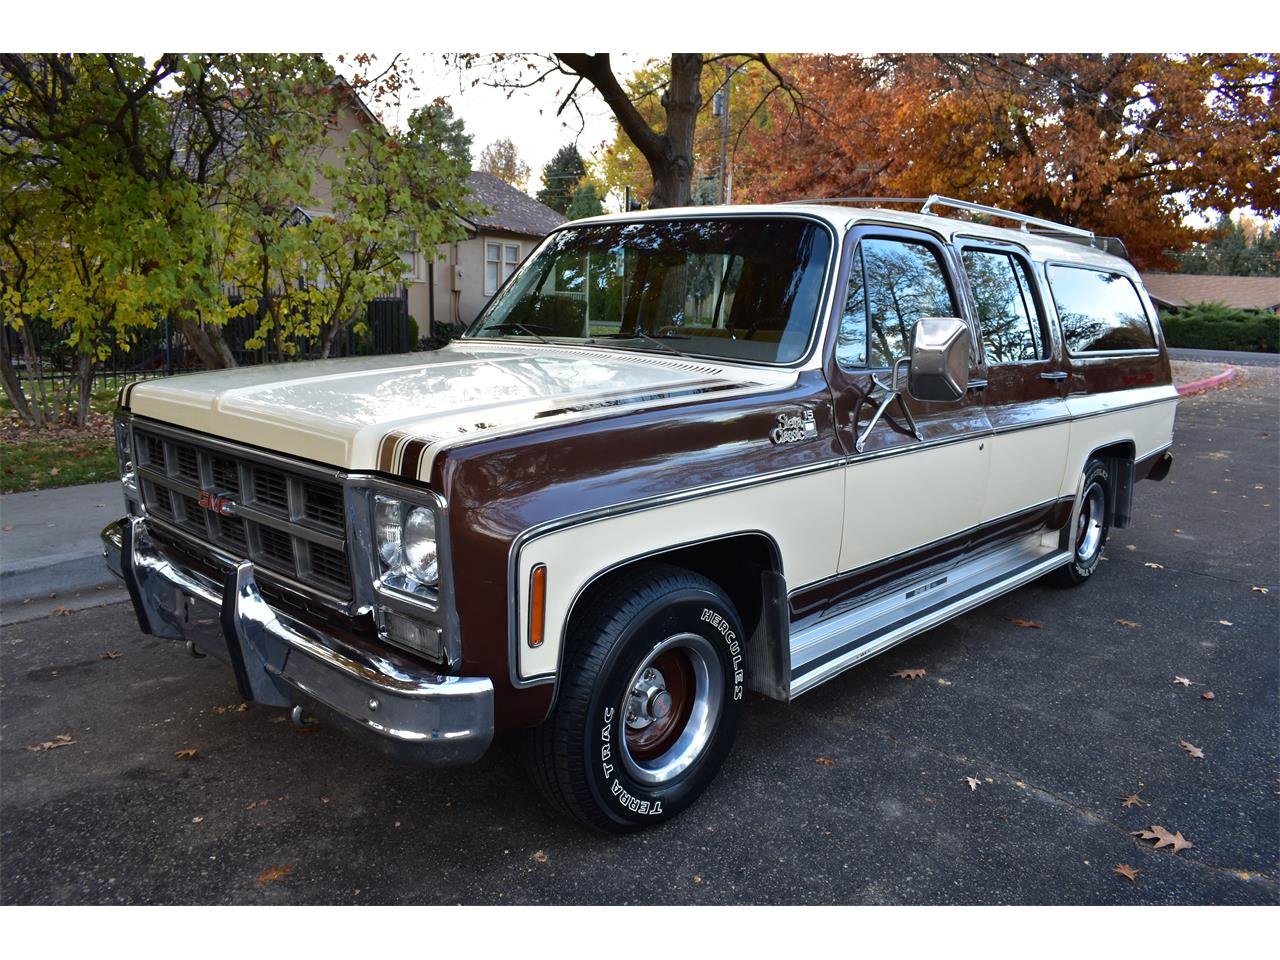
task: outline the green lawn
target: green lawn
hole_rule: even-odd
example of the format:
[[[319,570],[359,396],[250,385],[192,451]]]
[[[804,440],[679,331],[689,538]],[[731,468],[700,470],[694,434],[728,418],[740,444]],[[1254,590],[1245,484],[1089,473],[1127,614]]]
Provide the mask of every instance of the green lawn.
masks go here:
[[[0,445],[0,492],[9,493],[115,480],[118,476],[113,440],[109,439],[58,440],[54,441],[36,439]]]

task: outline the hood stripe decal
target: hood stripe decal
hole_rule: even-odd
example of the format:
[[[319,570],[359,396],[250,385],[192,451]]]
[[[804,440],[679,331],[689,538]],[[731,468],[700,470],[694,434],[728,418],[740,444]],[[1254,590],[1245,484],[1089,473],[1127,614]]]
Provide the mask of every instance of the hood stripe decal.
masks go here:
[[[619,407],[660,402],[695,396],[762,386],[738,381],[710,380],[699,384],[675,389],[654,391],[650,389],[617,394],[601,399],[597,398],[573,405],[536,412],[526,422],[488,425],[479,424],[477,430],[431,437],[408,438],[403,434],[388,434],[381,443],[380,469],[408,480],[418,480],[424,467],[429,467],[438,453],[456,443],[469,443],[484,439],[486,434],[505,435],[552,425],[543,421],[578,414],[602,414]],[[388,451],[392,456],[391,466],[381,466]]]

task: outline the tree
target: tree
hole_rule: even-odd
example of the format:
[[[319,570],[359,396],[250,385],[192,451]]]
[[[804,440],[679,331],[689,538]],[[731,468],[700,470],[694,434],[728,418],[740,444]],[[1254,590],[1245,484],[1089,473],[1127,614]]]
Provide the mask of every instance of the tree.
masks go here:
[[[349,86],[315,55],[165,55],[149,63],[136,55],[0,55],[0,303],[4,324],[0,384],[23,420],[37,427],[68,412],[84,421],[95,364],[116,349],[129,349],[140,333],[168,318],[207,368],[235,364],[220,331],[237,315],[259,315],[255,343],[271,344],[277,356],[294,355],[302,336],[316,353],[327,355],[339,333],[360,322],[365,300],[393,287],[405,270],[400,257],[417,242],[421,250],[458,235],[458,218],[478,209],[466,196],[470,138],[441,101],[414,114],[405,132],[387,132]],[[325,161],[329,121],[347,105],[364,118],[335,165]],[[327,185],[333,210],[318,218],[297,213],[316,206],[314,187]],[[21,362],[10,353],[13,343],[21,343]],[[387,71],[370,81],[385,87]],[[249,297],[233,303],[236,289]]]
[[[587,175],[584,161],[573,142],[561,147],[544,167],[541,174],[542,187],[535,196],[537,200],[563,214],[567,213],[580,181]]]
[[[517,147],[510,138],[501,138],[487,145],[480,154],[479,169],[498,178],[522,191],[527,189],[531,171],[528,165],[520,158]]]
[[[772,79],[761,103],[783,91],[795,108],[801,106],[797,90],[775,68],[766,54],[717,54],[671,53],[666,76],[658,90],[661,121],[653,122],[640,111],[632,96],[614,74],[609,54],[563,53],[537,56],[460,54],[453,59],[464,70],[485,69],[491,85],[508,89],[527,88],[558,74],[573,81],[557,112],[557,116],[571,105],[582,115],[576,99],[584,81],[594,87],[611,110],[621,130],[647,162],[652,180],[650,207],[681,206],[689,203],[694,170],[695,128],[704,103],[701,86],[705,66],[719,62],[733,65],[760,64]]]
[[[1280,276],[1280,233],[1262,223],[1245,221],[1236,221],[1224,215],[1220,217],[1216,225],[1208,231],[1203,239],[1198,239],[1189,250],[1173,255],[1181,273],[1244,276]]]
[[[1280,212],[1280,124],[1276,124],[1276,55],[1099,55],[969,55],[881,57],[792,57],[780,62],[812,108],[797,122],[774,107],[774,124],[747,133],[752,142],[739,158],[739,181],[754,200],[854,194],[920,196],[936,192],[1001,206],[1123,237],[1137,263],[1151,267],[1166,262],[1165,251],[1185,247],[1195,234],[1183,221],[1188,213],[1248,206],[1268,216]],[[785,166],[775,162],[780,152],[789,158]]]
[[[604,214],[604,208],[594,183],[586,182],[576,188],[566,213],[567,219],[574,220]]]
[[[421,131],[420,135],[424,140],[437,144],[441,149],[458,163],[470,169],[472,160],[471,151],[473,136],[465,131],[464,120],[455,117],[451,105],[443,98],[438,98],[431,103],[417,110],[417,122]]]

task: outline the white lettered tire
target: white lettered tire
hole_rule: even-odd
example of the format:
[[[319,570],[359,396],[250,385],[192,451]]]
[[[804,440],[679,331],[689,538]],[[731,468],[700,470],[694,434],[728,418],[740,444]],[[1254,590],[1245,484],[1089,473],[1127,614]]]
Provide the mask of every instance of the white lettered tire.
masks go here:
[[[574,617],[560,688],[551,717],[530,736],[528,755],[534,781],[553,804],[583,823],[610,832],[627,832],[665,821],[693,803],[715,776],[734,741],[744,695],[745,644],[741,621],[731,602],[711,580],[679,568],[654,563],[639,566],[602,584]]]

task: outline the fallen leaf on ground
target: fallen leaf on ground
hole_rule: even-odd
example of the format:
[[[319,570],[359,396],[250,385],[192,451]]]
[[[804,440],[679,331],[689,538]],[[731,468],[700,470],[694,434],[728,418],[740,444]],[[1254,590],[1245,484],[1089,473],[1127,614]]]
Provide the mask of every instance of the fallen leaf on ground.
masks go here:
[[[1125,549],[1129,551],[1136,551],[1136,545],[1129,544],[1125,546]]]
[[[204,818],[203,816],[192,817],[192,822],[197,824],[203,822]]]
[[[1162,564],[1155,562],[1145,562],[1144,566],[1154,569],[1162,569],[1164,568]]]
[[[73,611],[69,608],[64,606],[59,606],[52,609],[49,616],[67,616],[71,615]]]
[[[835,765],[835,761],[828,757],[820,757],[815,760],[817,764],[830,767]]]
[[[1032,628],[1041,629],[1043,624],[1030,620],[1021,618],[1006,618],[1009,623],[1016,626],[1027,628]]]
[[[926,670],[922,668],[916,669],[907,669],[899,670],[891,675],[894,677],[911,680],[919,679],[926,675]]]
[[[1113,867],[1113,872],[1122,875],[1131,882],[1134,882],[1139,871],[1126,864],[1118,864]]]
[[[1233,622],[1223,619],[1221,619],[1217,622],[1221,625],[1230,626],[1234,626]]]
[[[693,875],[692,881],[695,885],[703,883],[703,878],[699,875]]]
[[[533,860],[540,863],[546,863],[548,860],[547,854],[541,850],[536,850],[532,856]]]
[[[99,660],[113,660],[118,658],[122,655],[120,651],[116,650],[109,650],[99,655]]]
[[[1264,595],[1269,592],[1268,588],[1260,586],[1252,586],[1251,588],[1252,592],[1257,592]]]
[[[1133,794],[1122,798],[1122,805],[1126,808],[1133,806],[1142,807],[1148,804],[1140,798],[1138,794]]]
[[[953,685],[951,681],[938,677],[936,681],[938,685],[948,686]]]
[[[191,759],[198,756],[198,748],[185,748],[175,752],[174,756],[178,759]]]
[[[1184,838],[1180,831],[1171,834],[1165,827],[1153,824],[1150,830],[1131,831],[1131,835],[1138,837],[1142,840],[1154,840],[1154,850],[1167,846],[1172,846],[1174,854],[1183,849],[1190,848],[1195,844]]]
[[[294,864],[285,864],[280,866],[272,866],[265,869],[258,875],[258,883],[265,885],[266,883],[279,881],[293,872],[294,868]]]
[[[1189,688],[1191,681],[1187,678],[1179,676],[1174,676],[1173,683],[1177,685],[1188,686]]]
[[[963,779],[968,785],[972,791],[976,791],[980,782],[978,778],[974,777],[967,777]]]
[[[1211,691],[1205,691],[1202,695],[1202,699],[1205,700],[1210,701],[1215,699],[1215,694]]]
[[[63,734],[55,737],[51,740],[27,747],[28,750],[34,752],[43,752],[72,744],[76,742],[70,734]]]
[[[60,472],[60,468],[56,467],[52,467],[48,472],[49,477],[56,477]]]
[[[1131,628],[1139,628],[1141,624],[1129,620],[1121,619],[1115,619],[1116,624]]]
[[[12,524],[6,524],[1,528],[5,532],[11,532],[14,528]]]
[[[1180,746],[1193,758],[1204,758],[1203,750],[1185,740],[1180,742]]]

